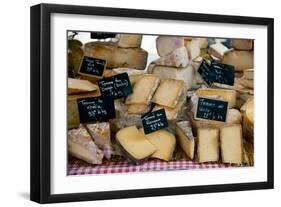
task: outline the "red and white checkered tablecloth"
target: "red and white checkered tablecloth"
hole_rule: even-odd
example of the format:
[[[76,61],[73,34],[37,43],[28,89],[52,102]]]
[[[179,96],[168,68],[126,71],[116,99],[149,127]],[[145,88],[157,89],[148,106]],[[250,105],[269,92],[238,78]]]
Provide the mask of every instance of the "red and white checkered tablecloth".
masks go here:
[[[106,174],[119,173],[142,172],[157,171],[178,170],[199,169],[218,168],[222,168],[231,167],[231,164],[217,163],[199,163],[196,161],[180,160],[167,162],[159,160],[149,160],[140,165],[133,165],[126,161],[112,162],[105,164],[100,165],[96,165],[76,163],[72,163],[68,164],[68,175],[74,175],[97,174]]]

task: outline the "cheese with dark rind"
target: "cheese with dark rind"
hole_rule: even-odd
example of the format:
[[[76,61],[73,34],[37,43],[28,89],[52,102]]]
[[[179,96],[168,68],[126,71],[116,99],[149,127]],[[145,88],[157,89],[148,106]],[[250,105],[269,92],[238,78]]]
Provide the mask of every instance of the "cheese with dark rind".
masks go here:
[[[222,162],[226,163],[237,164],[242,164],[243,158],[243,145],[242,130],[241,125],[231,125],[220,128],[220,145],[222,158]]]
[[[176,49],[184,46],[184,37],[172,36],[158,36],[156,40],[156,46],[158,55],[161,57],[165,56],[171,53]]]
[[[198,160],[200,163],[207,162],[217,162],[219,159],[219,130],[215,128],[199,128],[197,134],[198,132],[198,147],[197,151],[198,155]]]
[[[189,121],[181,121],[176,123],[176,136],[179,143],[181,147],[188,157],[193,160],[194,159],[195,149],[195,139],[193,135],[191,125]]]
[[[88,56],[105,60],[107,61],[107,68],[115,68],[124,67],[138,69],[144,70],[146,66],[148,53],[144,50],[140,48],[124,48],[118,47],[116,43],[108,42],[88,42],[90,43],[86,43],[84,47],[85,55]]]

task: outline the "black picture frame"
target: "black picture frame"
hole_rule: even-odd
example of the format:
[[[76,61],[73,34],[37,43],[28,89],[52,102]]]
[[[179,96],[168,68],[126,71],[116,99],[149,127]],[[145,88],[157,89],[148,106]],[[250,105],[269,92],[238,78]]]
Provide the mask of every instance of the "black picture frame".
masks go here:
[[[46,4],[40,4],[31,7],[31,42],[31,112],[31,145],[30,158],[31,162],[30,187],[30,200],[40,203],[46,203],[114,199],[154,196],[160,196],[186,194],[249,190],[264,189],[272,189],[274,186],[274,142],[273,138],[274,130],[274,81],[273,77],[274,49],[273,45],[274,41],[274,19],[268,18],[221,15],[159,11],[95,7],[66,5]],[[177,187],[146,189],[129,190],[98,192],[94,192],[67,194],[50,194],[50,171],[51,167],[50,158],[50,129],[51,113],[50,107],[51,94],[50,90],[51,86],[50,61],[50,15],[54,13],[61,13],[87,15],[93,15],[117,17],[125,17],[188,21],[218,23],[227,23],[251,25],[262,25],[267,26],[267,38],[268,43],[267,52],[267,71],[268,75],[267,84],[267,99],[268,109],[267,126],[268,130],[267,135],[267,181],[263,182],[255,182],[232,184],[206,185],[200,186]]]

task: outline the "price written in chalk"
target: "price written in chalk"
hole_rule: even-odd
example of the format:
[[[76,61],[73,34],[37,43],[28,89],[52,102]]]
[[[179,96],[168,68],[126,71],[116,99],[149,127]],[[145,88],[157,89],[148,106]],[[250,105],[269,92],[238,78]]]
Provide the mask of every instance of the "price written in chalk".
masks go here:
[[[159,110],[145,114],[142,118],[142,124],[144,129],[144,133],[147,134],[151,133],[158,130],[165,128],[168,126],[167,118],[166,117],[165,110],[163,109],[161,109]]]
[[[117,75],[99,80],[98,83],[101,93],[104,96],[108,96],[113,98],[114,99],[118,99],[123,97],[127,97],[129,95],[133,92],[131,84],[127,73],[122,73]]]
[[[110,119],[115,118],[115,110],[113,98],[105,97],[100,96],[98,97],[85,98],[77,99],[79,114],[80,122],[82,123],[86,123],[96,121],[107,121]]]
[[[228,108],[228,102],[212,99],[205,98],[199,97],[195,119],[204,119],[216,121],[225,122],[226,120]]]
[[[81,75],[90,76],[95,76],[102,77],[104,71],[106,66],[106,60],[104,60],[96,58],[85,56],[84,56],[81,63],[80,68],[78,73]]]

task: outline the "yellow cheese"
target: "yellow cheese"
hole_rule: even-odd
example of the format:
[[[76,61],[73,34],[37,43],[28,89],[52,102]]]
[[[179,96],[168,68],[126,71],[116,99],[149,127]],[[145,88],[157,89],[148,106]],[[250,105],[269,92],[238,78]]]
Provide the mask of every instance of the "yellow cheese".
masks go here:
[[[98,86],[94,84],[87,80],[82,80],[70,78],[68,78],[68,94],[82,93],[87,92],[96,91],[98,88]]]
[[[176,144],[176,139],[174,135],[165,130],[160,130],[153,132],[145,135],[145,136],[150,143],[153,144],[156,149],[156,150],[151,156],[151,157],[156,158],[167,161],[171,160]],[[143,129],[140,129],[141,132],[144,133]]]
[[[241,125],[230,125],[228,126],[222,127],[220,130],[220,143],[222,159],[222,162],[226,163],[230,163],[241,164],[243,160],[243,147],[242,130]]]
[[[198,147],[197,151],[198,155],[198,160],[200,163],[207,162],[214,162],[219,160],[219,130],[215,128],[202,128],[198,129]]]
[[[176,136],[179,143],[181,147],[189,158],[192,159],[194,158],[195,144],[195,139],[193,135],[191,125],[189,121],[181,121],[176,123]]]
[[[129,104],[128,107],[128,113],[131,114],[142,114],[148,112],[150,108],[149,105],[143,104]]]
[[[117,140],[122,147],[128,154],[130,157],[137,161],[144,159],[152,155],[156,150],[156,149],[146,138],[143,133],[141,133],[135,126],[131,126],[122,129],[117,132],[116,137]]]
[[[142,39],[142,35],[130,34],[120,34],[120,35],[118,43],[118,47],[129,48],[133,48],[140,47],[141,45]]]

